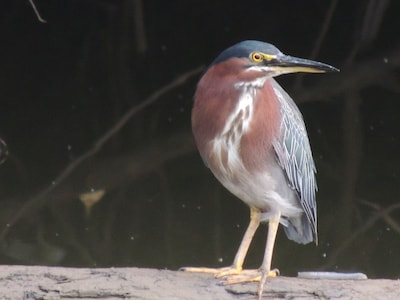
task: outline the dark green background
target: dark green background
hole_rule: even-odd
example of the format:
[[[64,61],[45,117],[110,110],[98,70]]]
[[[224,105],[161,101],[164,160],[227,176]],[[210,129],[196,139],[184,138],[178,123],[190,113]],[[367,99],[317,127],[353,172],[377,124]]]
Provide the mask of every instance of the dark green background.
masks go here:
[[[10,0],[3,2],[0,13],[0,136],[8,145],[10,154],[6,162],[0,166],[0,217],[1,241],[0,264],[41,264],[71,266],[133,266],[175,269],[187,265],[223,266],[231,263],[248,221],[248,208],[224,190],[204,166],[195,148],[190,131],[190,115],[192,99],[199,73],[162,96],[157,101],[141,110],[97,152],[81,163],[62,182],[51,183],[76,159],[91,148],[125,113],[183,73],[209,63],[225,48],[243,39],[257,39],[273,43],[285,53],[310,59],[332,4],[336,5],[317,54],[313,58],[341,68],[342,73],[325,75],[289,75],[277,79],[300,104],[308,129],[318,171],[319,245],[299,245],[290,241],[280,232],[276,244],[273,264],[285,275],[294,275],[297,271],[318,269],[327,270],[361,271],[372,277],[398,278],[400,267],[400,207],[396,207],[400,196],[399,132],[400,84],[399,78],[400,6],[397,1],[194,1],[108,0],[34,1],[47,24],[38,21],[28,1]],[[258,267],[262,260],[266,231],[264,225],[257,235],[246,261],[247,266]],[[78,195],[93,189],[106,189],[106,194],[87,215]],[[306,93],[319,87],[318,95],[312,97]],[[142,35],[138,34],[138,23],[143,25]]]

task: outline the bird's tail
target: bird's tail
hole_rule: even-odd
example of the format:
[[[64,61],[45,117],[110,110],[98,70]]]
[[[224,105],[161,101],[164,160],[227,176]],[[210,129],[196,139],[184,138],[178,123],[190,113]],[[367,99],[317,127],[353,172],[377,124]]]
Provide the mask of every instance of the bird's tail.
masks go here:
[[[310,225],[309,221],[304,213],[301,216],[293,218],[286,219],[287,223],[285,227],[284,225],[284,230],[288,239],[289,239],[301,244],[306,244],[312,242],[314,239],[314,234]]]

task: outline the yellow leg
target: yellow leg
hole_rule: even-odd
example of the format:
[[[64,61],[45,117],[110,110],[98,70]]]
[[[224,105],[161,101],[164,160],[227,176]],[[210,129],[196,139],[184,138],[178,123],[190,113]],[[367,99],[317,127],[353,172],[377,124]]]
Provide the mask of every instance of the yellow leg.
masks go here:
[[[243,273],[242,267],[251,242],[258,227],[259,227],[261,216],[259,211],[253,208],[250,208],[250,222],[246,231],[244,235],[238,250],[236,254],[232,265],[228,267],[218,268],[211,268],[191,267],[187,267],[181,268],[181,270],[191,272],[198,272],[213,273],[218,278],[230,275],[234,275]],[[228,282],[225,283],[229,284]]]
[[[261,300],[264,285],[268,277],[275,277],[279,274],[279,270],[275,269],[271,270],[271,265],[275,241],[281,215],[278,213],[269,218],[268,233],[264,255],[263,263],[259,269],[251,270],[243,270],[242,268],[248,249],[256,231],[259,226],[261,218],[261,214],[258,210],[251,208],[250,213],[250,222],[233,262],[232,266],[221,268],[205,268],[191,267],[181,268],[181,270],[191,272],[198,272],[213,273],[218,278],[223,277],[222,285],[226,285],[249,282],[259,282],[258,289],[257,288],[258,299]]]
[[[262,296],[263,288],[266,281],[267,277],[273,277],[277,276],[280,272],[276,269],[271,271],[271,265],[274,247],[277,232],[279,225],[280,217],[280,213],[275,214],[277,215],[272,216],[269,220],[268,229],[268,233],[266,245],[263,262],[260,268],[261,273],[261,277],[259,283],[257,292],[259,300],[261,300]]]
[[[232,276],[228,276],[224,278],[223,285],[251,282],[259,282],[257,291],[258,297],[260,300],[262,296],[263,287],[268,277],[275,277],[279,274],[279,270],[275,269],[271,270],[271,265],[274,246],[275,241],[278,228],[279,227],[280,213],[272,216],[269,218],[268,233],[267,239],[263,262],[260,268],[255,270],[244,270],[236,275]]]

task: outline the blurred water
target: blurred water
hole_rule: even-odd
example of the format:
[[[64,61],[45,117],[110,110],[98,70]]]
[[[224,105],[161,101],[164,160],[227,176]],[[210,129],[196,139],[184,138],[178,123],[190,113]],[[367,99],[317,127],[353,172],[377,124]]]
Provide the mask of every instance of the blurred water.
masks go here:
[[[144,1],[144,23],[147,45],[145,53],[138,51],[132,11],[121,5],[130,5],[130,1],[101,4],[96,1],[49,2],[37,4],[47,24],[38,23],[30,6],[18,1],[7,1],[6,8],[1,11],[0,86],[0,136],[7,144],[7,149],[0,141],[0,264],[34,264],[72,266],[132,266],[176,269],[182,266],[223,266],[231,264],[248,222],[249,210],[243,203],[225,191],[203,164],[195,148],[190,131],[190,115],[193,93],[199,76],[183,83],[138,113],[100,149],[58,182],[57,177],[98,141],[130,108],[143,103],[147,96],[182,73],[208,63],[224,48],[240,40],[252,38],[273,42],[288,54],[306,57],[312,52],[330,2],[316,1],[257,1],[255,6],[231,1],[168,1]],[[400,265],[400,209],[396,206],[400,197],[400,137],[398,75],[398,63],[389,56],[396,57],[398,36],[398,3],[391,1],[392,6],[385,15],[375,41],[355,57],[356,68],[349,64],[330,84],[346,90],[326,97],[322,90],[323,100],[303,103],[300,108],[304,114],[317,167],[318,193],[319,245],[299,245],[290,241],[279,231],[273,263],[284,276],[307,270],[360,271],[371,277],[399,278]],[[358,40],[365,2],[344,1],[339,3],[318,55],[319,59],[341,68]],[[345,102],[350,96],[360,97],[357,119],[346,118],[360,130],[356,135],[355,169],[345,169],[352,163],[344,149],[344,137],[353,127],[343,127]],[[259,267],[265,246],[266,226],[258,230],[246,260],[246,267]],[[320,83],[321,77],[306,76],[299,94],[292,93],[294,99]],[[296,76],[279,78],[279,82],[291,92]],[[348,76],[364,65],[374,67],[357,77]],[[96,192],[105,193],[92,198],[91,208],[83,203]],[[351,184],[345,180],[353,170],[357,174]],[[376,80],[370,80],[379,71]]]

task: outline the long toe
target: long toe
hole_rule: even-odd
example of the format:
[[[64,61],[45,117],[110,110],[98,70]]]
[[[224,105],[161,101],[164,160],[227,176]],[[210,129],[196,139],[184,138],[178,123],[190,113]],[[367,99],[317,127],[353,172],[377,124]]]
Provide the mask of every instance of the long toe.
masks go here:
[[[198,267],[183,267],[178,270],[187,272],[202,273],[207,273],[214,274],[218,273],[218,268],[214,268]]]
[[[278,269],[274,269],[264,273],[261,269],[261,274],[257,291],[258,297],[259,300],[263,299],[262,298],[263,289],[266,281],[268,277],[276,277],[280,275],[280,271]]]
[[[217,273],[216,276],[217,278],[221,278],[220,284],[225,285],[253,282],[260,282],[262,278],[262,271],[258,269],[244,269],[246,270],[242,270],[239,272],[225,272]],[[279,270],[277,269],[273,269],[267,273],[265,277],[274,277],[279,276]]]
[[[243,283],[255,282],[259,282],[261,279],[261,273],[259,270],[253,269],[255,270],[243,270],[239,273],[235,274],[228,274],[221,277],[220,276],[221,280],[219,283],[222,285],[229,285]]]
[[[243,273],[243,270],[234,266],[231,266],[227,267],[221,268],[220,267],[219,272],[216,273],[215,277],[218,278],[222,278],[228,276],[234,275],[238,275]]]
[[[180,268],[181,271],[190,272],[204,273],[215,274],[216,279],[217,278],[224,277],[224,276],[236,274],[239,274],[243,271],[239,268],[234,266],[230,266],[226,267],[216,268],[196,267],[186,267]]]

